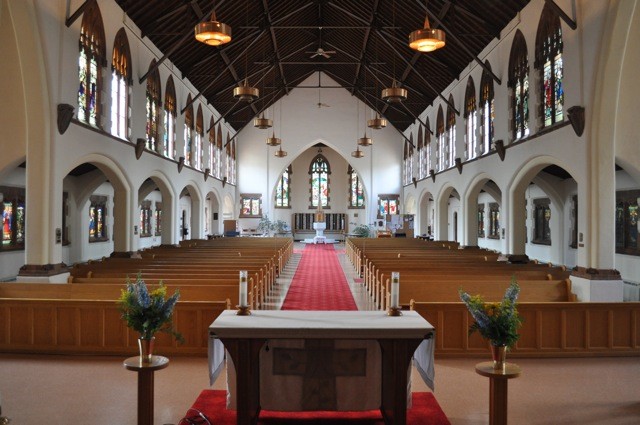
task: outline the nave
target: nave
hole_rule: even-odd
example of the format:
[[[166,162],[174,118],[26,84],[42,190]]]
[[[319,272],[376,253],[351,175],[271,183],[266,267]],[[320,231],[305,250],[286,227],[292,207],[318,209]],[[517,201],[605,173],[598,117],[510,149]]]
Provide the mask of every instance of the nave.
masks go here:
[[[15,424],[32,425],[47,423],[64,424],[126,425],[135,423],[136,395],[136,376],[123,368],[119,357],[20,355],[0,355],[0,390],[4,415],[10,417]],[[509,420],[515,424],[636,424],[640,415],[639,395],[636,383],[640,378],[640,358],[618,358],[542,359],[518,359],[517,363],[524,369],[523,375],[511,383],[509,391]],[[436,399],[453,425],[479,425],[488,423],[488,382],[474,372],[474,365],[485,358],[437,359],[435,363],[436,373]],[[174,356],[168,368],[155,375],[155,416],[157,425],[176,424],[203,389],[208,388],[207,358]],[[279,292],[268,300],[277,308],[282,302],[300,259],[301,244],[296,244],[293,256],[278,280]],[[367,309],[368,299],[341,247],[337,246],[339,260],[360,309]],[[413,391],[429,391],[415,372],[412,377]],[[226,389],[226,376],[223,372],[212,388]]]

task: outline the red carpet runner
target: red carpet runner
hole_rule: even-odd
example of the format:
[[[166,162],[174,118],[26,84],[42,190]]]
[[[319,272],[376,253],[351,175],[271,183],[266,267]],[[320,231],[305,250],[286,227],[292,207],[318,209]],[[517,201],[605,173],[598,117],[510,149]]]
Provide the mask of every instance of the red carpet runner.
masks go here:
[[[379,425],[383,424],[379,411],[354,412],[275,412],[262,410],[260,414],[259,424],[264,425],[318,425],[322,424],[331,425]],[[203,390],[192,406],[192,410],[187,411],[187,418],[196,419],[199,410],[210,419],[212,425],[236,425],[236,411],[226,409],[226,392],[221,390]],[[450,425],[450,423],[431,393],[413,393],[413,407],[407,411],[407,425]],[[185,420],[180,423],[185,424],[191,423]],[[199,424],[204,422],[192,421]]]
[[[282,306],[282,310],[358,310],[345,276],[337,257],[336,252],[332,244],[307,244],[302,252],[302,256]]]

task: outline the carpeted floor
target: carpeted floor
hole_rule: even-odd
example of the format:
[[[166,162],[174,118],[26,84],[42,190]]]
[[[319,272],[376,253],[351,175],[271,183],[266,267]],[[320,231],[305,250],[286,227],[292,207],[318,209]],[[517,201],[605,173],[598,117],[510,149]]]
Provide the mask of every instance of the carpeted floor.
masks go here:
[[[383,424],[380,413],[376,411],[358,412],[281,412],[261,411],[258,424],[267,425],[378,425]],[[236,411],[226,409],[226,392],[219,390],[203,390],[187,414],[187,418],[198,419],[198,412],[202,412],[210,421],[212,425],[236,425]],[[449,425],[450,423],[435,399],[432,393],[425,392],[423,393],[413,393],[413,407],[407,411],[407,425]],[[189,424],[188,420],[183,420],[180,424]],[[203,423],[194,421],[191,423]]]
[[[282,310],[358,310],[343,271],[338,260],[334,247],[330,244],[306,244],[296,271],[282,306]]]

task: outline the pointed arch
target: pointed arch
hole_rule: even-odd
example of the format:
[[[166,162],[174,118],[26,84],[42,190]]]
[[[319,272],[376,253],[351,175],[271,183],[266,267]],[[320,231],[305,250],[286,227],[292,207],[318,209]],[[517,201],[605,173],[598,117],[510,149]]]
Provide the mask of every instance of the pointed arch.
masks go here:
[[[210,175],[215,176],[216,174],[215,170],[217,165],[216,158],[216,141],[215,126],[215,122],[213,114],[210,119],[209,128],[209,132],[208,136],[209,140],[208,151],[208,166]]]
[[[329,194],[330,190],[329,186],[330,182],[329,177],[331,173],[330,165],[326,158],[320,152],[311,162],[309,167],[310,181],[310,207],[315,208],[320,205],[323,208],[330,208],[330,198]]]
[[[164,143],[163,152],[165,157],[175,159],[176,154],[175,145],[175,123],[177,112],[175,86],[172,76],[170,75],[167,80],[165,92],[164,113]]]
[[[216,172],[216,178],[222,179],[223,170],[222,155],[222,148],[223,140],[222,127],[219,122],[218,127],[216,141],[217,141],[216,148],[216,159],[217,163]]]
[[[349,184],[348,188],[349,198],[348,209],[364,209],[365,205],[364,188],[360,177],[356,170],[349,164],[348,169]]]
[[[556,10],[545,2],[537,30],[535,50],[535,59],[534,66],[540,77],[539,93],[539,114],[543,128],[563,121],[564,117],[563,50],[562,32],[559,15]]]
[[[84,12],[81,27],[79,46],[79,79],[78,102],[78,119],[83,122],[101,129],[101,114],[103,82],[102,77],[102,70],[106,65],[106,48],[104,27],[99,7],[96,1],[91,3]]]
[[[131,68],[132,64],[129,44],[125,29],[122,27],[117,33],[115,37],[112,58],[111,99],[111,134],[124,139],[129,139],[129,93],[132,82],[132,73]]]
[[[424,146],[422,154],[422,158],[421,160],[424,164],[424,168],[425,172],[424,177],[428,175],[433,167],[431,161],[431,130],[429,118],[427,116],[426,123],[426,127],[424,135]]]
[[[444,153],[445,147],[445,131],[444,116],[443,112],[442,105],[439,105],[436,121],[436,155],[437,171],[442,171],[444,168],[444,161],[445,157]]]
[[[187,104],[189,105],[186,110],[184,115],[185,119],[184,128],[184,149],[183,151],[186,165],[193,166],[192,149],[193,140],[194,120],[194,114],[192,98],[190,93],[187,98]]]
[[[467,159],[474,159],[477,153],[477,111],[476,88],[472,77],[469,77],[467,83],[465,94],[465,102],[464,117],[466,118],[465,149]]]
[[[494,92],[494,81],[489,72],[485,69],[482,74],[480,86],[480,100],[481,122],[480,126],[482,139],[480,145],[480,154],[486,154],[493,150],[494,126],[495,115]],[[486,61],[485,64],[490,71],[491,68],[490,61]]]
[[[275,200],[275,208],[291,208],[291,176],[293,173],[292,168],[292,164],[288,164],[290,165],[284,170],[279,179],[276,187]]]
[[[448,146],[447,147],[447,162],[445,165],[449,167],[453,167],[455,161],[456,155],[456,114],[453,96],[451,94],[449,97],[449,103],[447,109],[447,119],[446,123],[447,137]]]
[[[161,106],[161,82],[155,59],[153,59],[150,64],[149,68],[150,72],[147,79],[146,94],[146,148],[157,153],[159,149],[158,140],[159,142],[159,110]]]
[[[193,160],[193,164],[195,168],[201,170],[203,163],[203,146],[202,142],[204,134],[204,118],[202,109],[202,105],[198,105],[196,116],[195,131],[192,156]]]
[[[521,31],[516,30],[510,53],[509,64],[509,77],[508,86],[511,92],[511,107],[512,111],[511,122],[512,135],[514,141],[528,136],[530,132],[529,127],[529,70],[526,41]]]

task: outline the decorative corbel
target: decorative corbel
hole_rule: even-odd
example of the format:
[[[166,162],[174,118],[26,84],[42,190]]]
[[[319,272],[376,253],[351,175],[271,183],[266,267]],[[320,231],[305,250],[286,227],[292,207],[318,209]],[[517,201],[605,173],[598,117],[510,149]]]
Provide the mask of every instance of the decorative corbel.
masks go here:
[[[569,120],[577,136],[581,137],[584,131],[585,125],[585,108],[581,106],[573,106],[567,109]]]
[[[206,168],[204,171],[204,181],[207,181],[208,177],[210,173],[210,168]]]
[[[463,165],[461,159],[461,158],[457,157],[459,158],[455,158],[455,165],[460,175],[462,172]]]
[[[144,150],[146,140],[142,138],[137,138],[135,147],[135,155],[137,160],[139,160]]]
[[[433,182],[435,183],[435,177],[436,179],[435,173],[436,172],[432,169],[431,168],[430,173],[431,177]]]
[[[414,185],[414,188],[417,188],[417,179],[416,177],[412,177],[412,181]]]
[[[185,158],[186,157],[182,156],[178,158],[180,159],[179,160],[177,165],[178,169],[179,174],[182,170],[185,164]]]
[[[67,104],[57,104],[57,122],[58,130],[61,135],[65,133],[68,128],[73,117],[74,109],[73,105]]]
[[[226,184],[227,180],[227,179],[226,175],[222,180],[222,187],[224,188]]]
[[[502,140],[498,140],[494,142],[494,143],[496,150],[499,156],[501,161],[504,161],[506,152],[506,149],[504,145],[504,141]]]

